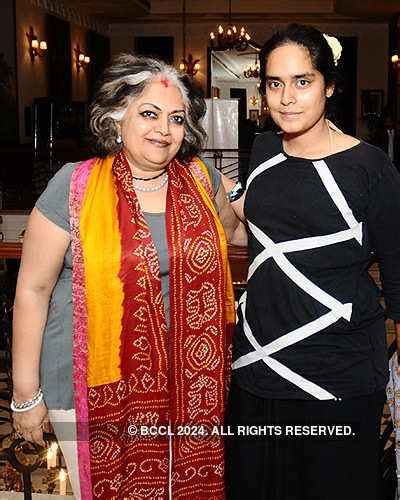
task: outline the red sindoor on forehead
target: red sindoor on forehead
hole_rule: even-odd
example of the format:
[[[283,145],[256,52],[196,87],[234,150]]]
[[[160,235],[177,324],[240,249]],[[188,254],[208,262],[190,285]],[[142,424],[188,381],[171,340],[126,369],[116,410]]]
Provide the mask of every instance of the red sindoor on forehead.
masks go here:
[[[161,84],[166,88],[170,87],[169,86],[169,82],[168,79],[164,78],[165,79],[161,79]]]

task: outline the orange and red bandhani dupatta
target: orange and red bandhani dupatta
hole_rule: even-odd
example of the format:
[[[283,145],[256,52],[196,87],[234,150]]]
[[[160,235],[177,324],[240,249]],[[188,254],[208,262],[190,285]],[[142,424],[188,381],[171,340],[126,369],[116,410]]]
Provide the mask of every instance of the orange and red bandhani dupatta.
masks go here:
[[[166,218],[170,264],[170,331],[167,330],[162,297],[159,264],[155,247],[132,185],[132,175],[124,156],[121,152],[115,157],[85,161],[75,169],[71,182],[70,205],[73,260],[74,339],[74,377],[78,440],[78,451],[82,498],[123,499],[224,499],[223,437],[210,431],[222,425],[230,367],[230,350],[234,319],[234,307],[225,236],[210,195],[207,169],[198,158],[186,167],[174,161],[168,168],[169,177]]]

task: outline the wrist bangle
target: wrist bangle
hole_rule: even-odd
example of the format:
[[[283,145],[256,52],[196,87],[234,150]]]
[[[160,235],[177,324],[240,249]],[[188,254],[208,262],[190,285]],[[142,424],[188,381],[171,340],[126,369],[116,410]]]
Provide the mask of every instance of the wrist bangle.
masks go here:
[[[227,200],[231,203],[238,200],[244,193],[246,191],[239,180],[232,189],[232,190],[227,193],[226,196],[227,196]]]
[[[40,387],[37,393],[34,397],[29,400],[22,403],[16,403],[13,397],[10,404],[10,409],[14,412],[18,413],[28,411],[32,409],[38,405],[43,399],[43,393],[41,389]]]

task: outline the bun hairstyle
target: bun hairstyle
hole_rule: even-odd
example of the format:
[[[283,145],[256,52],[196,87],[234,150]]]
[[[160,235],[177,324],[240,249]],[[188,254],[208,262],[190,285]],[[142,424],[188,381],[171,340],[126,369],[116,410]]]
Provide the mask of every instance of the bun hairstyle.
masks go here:
[[[265,94],[266,84],[265,72],[268,59],[272,51],[279,47],[290,44],[295,44],[303,47],[307,49],[309,53],[313,67],[321,73],[324,79],[326,86],[334,86],[337,92],[338,74],[332,50],[325,36],[319,30],[312,26],[299,24],[291,24],[274,34],[264,45],[260,54],[260,73],[261,77],[260,88],[260,93]],[[332,98],[326,103],[330,106]]]

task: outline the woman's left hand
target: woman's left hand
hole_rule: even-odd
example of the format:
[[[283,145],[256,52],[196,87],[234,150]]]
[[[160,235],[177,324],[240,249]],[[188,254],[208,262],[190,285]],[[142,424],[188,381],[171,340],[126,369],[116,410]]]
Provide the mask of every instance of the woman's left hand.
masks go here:
[[[30,410],[22,412],[13,412],[13,427],[17,434],[22,437],[27,441],[43,446],[45,445],[43,438],[43,431],[50,431],[50,426],[47,413],[47,408],[43,400],[38,405]]]

